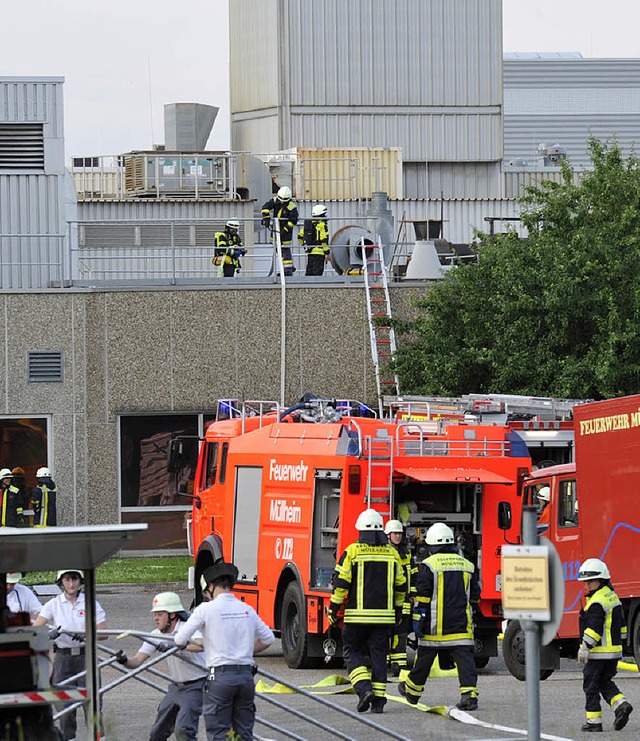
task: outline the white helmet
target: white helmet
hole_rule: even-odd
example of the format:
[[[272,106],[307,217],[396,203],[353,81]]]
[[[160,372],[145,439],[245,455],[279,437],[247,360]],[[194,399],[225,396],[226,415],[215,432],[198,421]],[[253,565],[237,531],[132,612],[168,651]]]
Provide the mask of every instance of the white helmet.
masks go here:
[[[21,580],[22,576],[22,572],[8,572],[6,575],[6,580],[7,584],[13,584],[17,583]]]
[[[52,476],[51,471],[48,467],[42,467],[37,470],[36,474],[36,478],[49,478]]]
[[[605,563],[599,559],[595,558],[590,558],[585,560],[581,566],[577,577],[579,581],[585,581],[593,579],[597,579],[610,580],[610,573]]]
[[[454,538],[453,531],[445,523],[439,522],[440,523],[435,523],[427,529],[426,538],[426,543],[433,546],[449,544],[454,544]]]
[[[282,202],[286,202],[292,199],[292,193],[291,189],[287,186],[282,186],[277,193],[277,199]]]
[[[59,582],[65,574],[72,573],[78,574],[82,581],[84,578],[84,572],[79,569],[73,568],[69,569],[58,570],[56,578],[56,582]]]
[[[389,520],[386,524],[384,528],[384,532],[388,535],[393,532],[398,533],[403,533],[404,529],[402,523],[398,520]]]
[[[550,487],[546,485],[540,488],[537,494],[537,498],[547,502],[551,501],[550,500]]]
[[[311,213],[312,217],[317,217],[326,216],[327,212],[326,206],[322,204],[316,204],[312,209]]]
[[[173,592],[161,592],[154,597],[152,605],[151,612],[156,612],[165,611],[169,613],[175,613],[185,611],[178,595]]]
[[[235,219],[231,219],[226,222],[226,226],[230,229],[239,230],[240,226],[240,224],[239,220]]]
[[[355,527],[358,531],[383,530],[383,521],[381,515],[376,510],[369,508],[360,513],[356,521]]]
[[[4,468],[0,470],[0,479],[8,478],[9,477],[13,478],[13,474],[11,470],[7,468]]]

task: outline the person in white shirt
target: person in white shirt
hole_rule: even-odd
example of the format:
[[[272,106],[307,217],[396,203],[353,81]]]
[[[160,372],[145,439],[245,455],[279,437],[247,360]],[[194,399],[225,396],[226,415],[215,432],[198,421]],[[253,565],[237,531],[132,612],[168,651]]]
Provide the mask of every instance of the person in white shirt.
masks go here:
[[[37,597],[31,589],[19,583],[23,575],[21,572],[9,572],[6,576],[6,584],[7,590],[6,601],[8,609],[13,613],[29,613],[32,621],[36,618],[42,608],[42,605]]]
[[[203,688],[208,675],[201,644],[190,644],[187,649],[168,656],[166,660],[169,672],[174,680],[169,685],[165,696],[159,705],[156,718],[149,735],[149,741],[167,741],[173,732],[177,741],[195,740],[198,736],[198,724],[202,709]],[[158,636],[158,640],[145,640],[136,655],[129,659],[123,650],[117,652],[117,661],[128,668],[135,669],[146,661],[156,652],[163,653],[175,645],[165,637],[173,636],[189,615],[184,609],[178,595],[173,592],[161,592],[154,597],[151,610],[156,627],[152,634]],[[195,632],[194,639],[202,638],[201,633]]]
[[[81,591],[84,580],[84,573],[78,569],[66,569],[58,571],[56,583],[63,593],[45,603],[33,624],[37,627],[50,623],[55,627],[49,632],[50,639],[54,641],[54,658],[51,682],[55,685],[72,676],[85,671],[85,595]],[[60,720],[60,729],[63,739],[75,739],[77,729],[76,710],[64,714]],[[106,630],[105,612],[97,600],[95,604],[96,630]],[[72,688],[78,685],[66,684],[65,688]],[[74,634],[60,631],[79,632]],[[85,703],[85,720],[87,710]],[[83,681],[78,686],[84,686]]]
[[[253,740],[253,729],[255,718],[254,654],[264,650],[276,640],[273,632],[261,619],[252,607],[237,599],[231,592],[238,576],[238,570],[233,564],[220,562],[209,567],[203,573],[203,596],[210,601],[198,605],[189,619],[179,629],[175,636],[175,644],[183,649],[198,630],[202,631],[206,664],[210,672],[204,691],[203,702],[203,712],[208,741],[221,741],[227,738],[230,731],[243,741]]]

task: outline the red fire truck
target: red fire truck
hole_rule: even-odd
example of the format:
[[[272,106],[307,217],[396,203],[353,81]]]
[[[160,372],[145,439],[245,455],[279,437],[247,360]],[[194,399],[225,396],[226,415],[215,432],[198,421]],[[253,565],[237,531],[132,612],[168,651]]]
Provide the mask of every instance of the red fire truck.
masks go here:
[[[386,519],[398,517],[406,523],[409,542],[417,559],[425,556],[424,533],[433,522],[444,521],[454,528],[460,549],[476,564],[482,584],[481,619],[476,630],[476,662],[482,666],[497,653],[497,639],[502,618],[499,582],[501,545],[517,542],[522,505],[521,484],[532,468],[528,451],[519,435],[503,424],[476,424],[432,410],[415,420],[397,403],[392,419],[378,419],[370,409],[354,402],[307,398],[285,411],[268,402],[225,402],[230,417],[210,424],[201,443],[192,494],[193,506],[189,532],[194,558],[196,596],[200,576],[205,568],[219,559],[232,560],[241,572],[235,593],[254,608],[281,637],[285,659],[290,667],[306,667],[323,657],[323,642],[328,626],[326,614],[336,559],[357,536],[355,521],[362,509],[372,506]],[[170,446],[169,468],[176,471],[184,464],[185,442],[177,437]]]
[[[582,585],[577,579],[580,564],[587,558],[596,557],[605,561],[611,573],[614,587],[623,604],[628,626],[629,644],[625,651],[640,663],[640,508],[637,501],[640,488],[640,395],[626,397],[576,406],[573,411],[575,428],[575,463],[543,468],[532,473],[524,484],[524,504],[535,505],[537,492],[544,486],[550,487],[550,513],[548,529],[538,528],[555,545],[563,565],[565,588],[564,615],[556,639],[541,651],[541,677],[546,678],[558,667],[560,657],[575,657],[579,646],[578,614],[584,600]],[[524,636],[517,621],[512,621],[506,629],[503,644],[503,655],[507,666],[514,676],[524,680]]]

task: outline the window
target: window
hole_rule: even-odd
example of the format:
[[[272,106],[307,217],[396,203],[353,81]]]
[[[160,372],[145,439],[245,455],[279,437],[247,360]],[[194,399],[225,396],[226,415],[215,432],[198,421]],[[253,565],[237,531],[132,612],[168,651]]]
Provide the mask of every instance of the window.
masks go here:
[[[207,463],[204,486],[203,488],[208,488],[214,485],[216,481],[216,475],[218,464],[218,459],[219,443],[207,443]]]
[[[44,171],[44,140],[42,123],[0,123],[0,171],[7,170],[14,171],[34,172]]]
[[[575,479],[561,480],[559,487],[560,496],[559,511],[559,527],[574,527],[578,525],[578,504]]]
[[[228,453],[229,443],[225,442],[222,446],[221,460],[220,464],[219,483],[222,484],[225,482],[226,472],[227,455]]]
[[[0,418],[0,466],[11,468],[18,466],[25,470],[25,480],[28,487],[36,486],[35,474],[38,468],[48,465],[48,417],[21,417],[19,418]],[[53,471],[55,481],[55,471]]]

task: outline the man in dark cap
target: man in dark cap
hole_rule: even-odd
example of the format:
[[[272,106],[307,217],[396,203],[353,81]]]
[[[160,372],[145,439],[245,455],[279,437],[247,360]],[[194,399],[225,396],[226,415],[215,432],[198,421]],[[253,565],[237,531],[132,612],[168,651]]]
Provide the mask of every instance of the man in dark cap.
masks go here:
[[[238,577],[238,569],[231,563],[219,562],[205,569],[201,580],[203,596],[209,601],[200,604],[175,635],[175,645],[184,648],[197,630],[202,632],[206,664],[210,673],[204,689],[203,712],[208,741],[228,739],[228,732],[233,731],[241,740],[252,739],[255,716],[254,655],[266,649],[275,639],[273,632],[259,617],[253,608],[236,598],[231,591]]]

